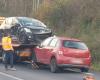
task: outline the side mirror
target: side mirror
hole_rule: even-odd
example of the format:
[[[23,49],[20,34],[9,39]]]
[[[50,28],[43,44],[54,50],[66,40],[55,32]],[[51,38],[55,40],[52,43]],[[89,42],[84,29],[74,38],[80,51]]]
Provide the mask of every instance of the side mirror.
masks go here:
[[[41,44],[40,43],[39,48],[42,48],[44,46]]]

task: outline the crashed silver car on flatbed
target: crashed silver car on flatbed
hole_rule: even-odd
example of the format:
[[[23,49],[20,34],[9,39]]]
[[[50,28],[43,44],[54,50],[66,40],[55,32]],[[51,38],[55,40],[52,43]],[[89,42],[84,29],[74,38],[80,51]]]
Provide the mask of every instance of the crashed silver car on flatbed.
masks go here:
[[[47,26],[43,23],[40,21],[36,19],[25,17],[8,17],[8,19],[7,17],[1,25],[0,28],[0,32],[6,32],[4,31],[9,30],[11,33],[13,39],[14,41],[14,39],[19,41],[21,44],[26,45],[24,44],[29,45],[36,45],[46,38],[52,36],[52,32],[51,29],[47,28]]]

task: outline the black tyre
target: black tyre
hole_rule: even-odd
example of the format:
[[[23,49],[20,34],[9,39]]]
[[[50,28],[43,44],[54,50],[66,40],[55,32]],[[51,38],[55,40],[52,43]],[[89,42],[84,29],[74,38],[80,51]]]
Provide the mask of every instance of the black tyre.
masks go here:
[[[17,36],[21,44],[27,44],[28,43],[28,39],[25,33],[23,31],[22,33],[18,33],[18,36]]]
[[[58,71],[57,62],[56,64],[56,59],[54,58],[52,58],[50,64],[50,70],[52,73],[56,73]]]
[[[27,44],[28,42],[28,38],[24,35],[20,38],[20,42],[23,44]]]
[[[59,71],[62,72],[64,71],[64,68],[63,67],[59,67]]]
[[[81,72],[88,72],[90,70],[87,68],[81,68],[81,70],[80,68]]]

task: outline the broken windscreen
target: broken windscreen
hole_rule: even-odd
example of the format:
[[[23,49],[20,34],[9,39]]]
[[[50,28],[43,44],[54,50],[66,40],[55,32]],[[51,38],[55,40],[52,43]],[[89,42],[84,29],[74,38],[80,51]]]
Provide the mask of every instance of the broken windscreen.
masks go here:
[[[39,27],[46,27],[46,25],[39,21],[34,19],[28,18],[18,18],[19,23],[23,26],[24,26],[28,27],[26,26]]]

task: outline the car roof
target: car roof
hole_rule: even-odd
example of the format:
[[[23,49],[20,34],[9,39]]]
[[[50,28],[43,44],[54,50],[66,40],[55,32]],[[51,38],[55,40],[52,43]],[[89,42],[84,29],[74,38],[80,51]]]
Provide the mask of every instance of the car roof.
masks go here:
[[[20,19],[30,19],[34,20],[39,21],[39,20],[33,18],[27,17],[6,17],[9,18]]]
[[[31,19],[36,20],[36,19],[28,17],[14,17],[17,19]]]
[[[55,37],[61,40],[65,40],[74,41],[81,41],[81,40],[74,38],[66,37],[54,36]]]
[[[33,22],[37,22],[41,24],[42,27],[47,27],[43,22],[37,19],[28,17],[7,17],[8,19],[11,18],[18,20],[18,19],[21,20],[19,19],[24,20],[32,20]]]

